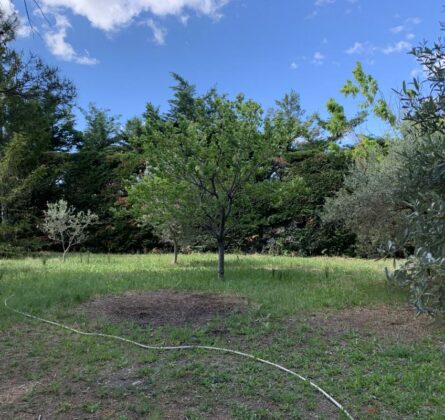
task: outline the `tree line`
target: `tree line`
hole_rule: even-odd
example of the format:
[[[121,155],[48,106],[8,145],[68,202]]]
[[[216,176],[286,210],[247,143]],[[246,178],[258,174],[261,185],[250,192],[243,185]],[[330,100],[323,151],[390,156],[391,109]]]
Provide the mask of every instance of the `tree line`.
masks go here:
[[[417,307],[421,310],[433,312],[445,305],[444,189],[444,100],[445,94],[444,45],[439,41],[431,47],[425,44],[413,49],[412,53],[424,70],[424,78],[402,86],[398,94],[402,110],[399,116],[393,113],[379,90],[377,81],[358,64],[341,90],[344,97],[355,99],[357,112],[349,117],[340,102],[332,98],[327,101],[326,117],[304,112],[298,93],[290,91],[269,110],[241,94],[232,98],[213,89],[199,94],[195,86],[177,74],[172,74],[173,84],[168,110],[163,112],[154,104],[148,103],[142,116],[127,120],[123,126],[119,118],[91,104],[85,112],[86,127],[81,131],[76,129],[74,114],[76,91],[72,83],[36,57],[17,52],[11,47],[17,22],[16,17],[0,15],[0,161],[1,251],[3,255],[53,248],[42,228],[48,205],[62,199],[83,214],[94,214],[97,221],[90,227],[89,240],[78,246],[100,252],[145,252],[157,248],[173,248],[175,263],[179,250],[219,251],[218,275],[224,277],[224,255],[226,250],[303,255],[345,255],[370,257],[389,255],[408,257],[408,263],[388,275],[394,282],[410,288]],[[369,117],[377,118],[386,128],[384,135],[373,135],[360,130]]]
[[[359,117],[348,121],[342,109],[331,109],[330,118],[323,122],[317,115],[306,115],[301,106],[298,94],[292,91],[276,104],[275,109],[265,111],[259,104],[240,95],[233,100],[213,89],[198,95],[195,86],[173,73],[172,97],[164,114],[154,104],[147,104],[144,115],[126,121],[123,127],[119,118],[93,105],[84,110],[86,125],[82,131],[76,129],[75,113],[76,87],[56,70],[33,56],[28,56],[11,48],[17,22],[14,17],[1,15],[0,117],[1,121],[0,160],[1,250],[3,254],[51,249],[52,245],[40,228],[47,205],[63,198],[79,211],[96,213],[99,221],[91,228],[89,240],[81,246],[97,252],[144,252],[156,248],[237,249],[250,252],[293,253],[304,255],[354,253],[354,235],[336,224],[321,227],[320,212],[325,199],[340,188],[350,160],[350,150],[337,146],[336,141],[359,124]]]

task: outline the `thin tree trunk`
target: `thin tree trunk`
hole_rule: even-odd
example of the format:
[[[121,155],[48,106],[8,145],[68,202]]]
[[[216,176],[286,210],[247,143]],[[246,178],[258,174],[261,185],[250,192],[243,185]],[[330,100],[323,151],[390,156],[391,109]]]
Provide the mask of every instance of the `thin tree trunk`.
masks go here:
[[[3,232],[2,237],[4,241],[8,241],[10,238],[10,236],[7,231],[8,221],[9,223],[8,216],[8,208],[6,203],[2,201],[1,206],[1,224]]]
[[[7,211],[7,207],[6,203],[2,202],[1,207],[1,222],[3,226],[6,226],[8,222]]]
[[[173,242],[174,249],[173,264],[177,264],[178,258],[178,244],[176,239],[174,239]]]
[[[66,256],[66,254],[69,248],[69,244],[68,246],[65,246],[65,240],[63,232],[61,234],[61,243],[63,251],[63,262],[65,262]]]
[[[225,254],[225,244],[223,239],[219,241],[218,242],[218,277],[219,281],[224,279],[225,264],[224,260]]]
[[[222,208],[220,218],[219,233],[217,237],[218,249],[218,280],[224,280],[225,270],[225,263],[224,259],[225,255],[225,234],[226,218],[226,214],[224,209]]]

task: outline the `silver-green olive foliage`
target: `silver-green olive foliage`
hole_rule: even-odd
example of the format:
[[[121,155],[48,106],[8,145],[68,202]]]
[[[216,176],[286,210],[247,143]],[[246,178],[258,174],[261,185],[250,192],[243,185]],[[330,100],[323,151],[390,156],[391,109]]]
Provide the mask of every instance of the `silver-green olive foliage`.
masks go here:
[[[95,214],[88,210],[87,212],[77,212],[74,208],[69,206],[65,200],[62,199],[55,203],[48,203],[48,207],[44,214],[44,220],[41,226],[41,230],[47,234],[50,239],[58,243],[62,246],[63,254],[63,259],[65,262],[66,253],[74,246],[84,242],[87,238],[87,229],[93,224],[97,222],[98,218]]]
[[[344,187],[333,200],[328,200],[325,210],[325,216],[328,220],[334,218],[341,219],[358,234],[369,238],[371,245],[376,246],[388,239],[386,252],[399,254],[408,251],[407,261],[401,263],[391,272],[387,270],[388,280],[409,290],[414,304],[419,312],[445,315],[445,127],[444,123],[445,107],[445,72],[443,64],[445,56],[445,45],[440,41],[431,47],[424,45],[413,49],[412,53],[425,71],[424,81],[416,79],[408,86],[405,82],[400,93],[402,102],[404,124],[400,127],[401,139],[388,141],[386,150],[356,159]]]

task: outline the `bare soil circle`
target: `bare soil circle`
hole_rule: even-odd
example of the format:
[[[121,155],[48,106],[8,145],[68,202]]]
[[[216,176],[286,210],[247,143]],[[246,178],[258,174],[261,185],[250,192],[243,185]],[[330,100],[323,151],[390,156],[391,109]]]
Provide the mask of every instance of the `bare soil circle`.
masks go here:
[[[376,307],[364,308],[357,307],[334,311],[334,310],[316,313],[312,314],[308,319],[309,325],[327,337],[334,338],[350,332],[356,332],[363,336],[374,336],[380,338],[387,338],[406,343],[412,343],[424,338],[434,336],[440,329],[440,325],[433,322],[431,318],[424,316],[417,316],[414,310],[410,307],[392,307],[388,305],[381,305]]]
[[[159,291],[128,292],[118,295],[98,296],[82,305],[79,309],[83,313],[92,318],[106,319],[112,322],[134,322],[141,326],[162,326],[166,325],[177,326],[197,326],[204,325],[214,319],[246,311],[248,305],[246,299],[235,295],[194,292],[183,292],[171,290],[161,290]]]

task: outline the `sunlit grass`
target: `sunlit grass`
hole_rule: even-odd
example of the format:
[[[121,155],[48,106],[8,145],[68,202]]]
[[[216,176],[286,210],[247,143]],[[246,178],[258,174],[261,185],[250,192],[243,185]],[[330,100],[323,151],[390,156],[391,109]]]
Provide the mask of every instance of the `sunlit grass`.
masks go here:
[[[152,290],[156,289],[201,290],[240,294],[266,310],[278,315],[329,307],[340,308],[359,305],[364,306],[379,303],[390,303],[401,300],[402,293],[388,286],[383,268],[391,262],[338,258],[309,258],[227,255],[226,280],[217,281],[215,256],[211,254],[194,254],[181,256],[179,265],[173,266],[170,255],[103,255],[71,254],[64,264],[56,254],[47,259],[35,258],[0,261],[0,272],[2,276],[0,291],[3,297],[14,295],[13,301],[21,307],[38,313],[46,308],[71,306],[82,302],[97,294],[119,293],[129,290]],[[7,318],[8,314],[1,308],[0,315]]]
[[[326,310],[330,312],[345,308],[387,305],[396,310],[408,300],[406,294],[388,285],[383,269],[393,262],[340,258],[309,258],[227,255],[226,281],[216,280],[216,256],[209,254],[181,255],[178,266],[171,265],[171,255],[105,255],[71,254],[64,264],[58,254],[49,257],[0,261],[0,298],[12,295],[11,306],[86,330],[115,334],[149,344],[201,344],[240,349],[285,365],[313,379],[342,403],[358,418],[372,419],[441,418],[445,408],[445,390],[443,357],[435,336],[420,337],[412,342],[400,342],[390,335],[362,334],[347,328],[327,336],[308,321],[312,313]],[[19,404],[0,405],[0,417],[20,418],[24,413],[44,413],[42,406],[55,411],[59,418],[80,418],[94,414],[100,418],[172,418],[176,415],[194,419],[222,416],[239,419],[272,418],[334,418],[339,413],[331,407],[325,415],[319,405],[322,398],[311,388],[277,371],[226,355],[179,352],[170,353],[148,352],[122,343],[90,337],[81,337],[22,317],[6,310],[2,304],[0,308],[0,368],[4,384],[38,384]],[[160,289],[191,290],[236,294],[247,298],[251,304],[246,312],[230,314],[201,326],[183,326],[143,327],[131,322],[114,323],[106,319],[91,319],[76,312],[76,306],[96,295],[114,294],[132,290],[156,290]]]

